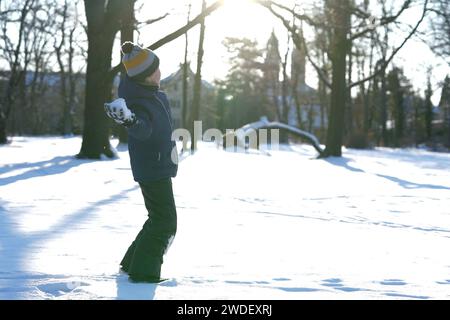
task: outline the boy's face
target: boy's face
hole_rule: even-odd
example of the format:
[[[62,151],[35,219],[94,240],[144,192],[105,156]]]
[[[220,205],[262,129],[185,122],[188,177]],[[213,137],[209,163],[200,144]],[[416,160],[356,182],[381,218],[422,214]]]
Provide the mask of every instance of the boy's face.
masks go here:
[[[159,67],[152,75],[148,76],[145,80],[146,83],[157,85],[159,86],[160,85],[161,73]]]

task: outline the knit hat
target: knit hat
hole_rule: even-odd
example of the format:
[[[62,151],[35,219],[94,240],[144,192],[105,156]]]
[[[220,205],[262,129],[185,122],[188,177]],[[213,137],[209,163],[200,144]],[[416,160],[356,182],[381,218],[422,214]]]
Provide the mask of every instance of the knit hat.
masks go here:
[[[159,59],[153,51],[149,49],[140,47],[140,46],[128,41],[122,44],[121,50],[123,54],[122,61],[129,77],[133,79],[133,80],[142,81],[147,77],[151,75],[158,69],[159,65]]]

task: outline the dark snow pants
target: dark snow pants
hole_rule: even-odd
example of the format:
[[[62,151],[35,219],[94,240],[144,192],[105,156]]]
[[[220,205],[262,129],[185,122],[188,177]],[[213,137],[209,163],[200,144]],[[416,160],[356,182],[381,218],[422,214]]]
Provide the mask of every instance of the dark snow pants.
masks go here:
[[[143,194],[146,208],[148,212],[148,218],[136,238],[130,246],[121,262],[122,269],[129,274],[132,280],[141,281],[152,281],[160,279],[161,266],[163,262],[163,256],[170,245],[176,233],[177,225],[177,214],[173,194],[171,177],[170,178],[148,183],[139,183]]]

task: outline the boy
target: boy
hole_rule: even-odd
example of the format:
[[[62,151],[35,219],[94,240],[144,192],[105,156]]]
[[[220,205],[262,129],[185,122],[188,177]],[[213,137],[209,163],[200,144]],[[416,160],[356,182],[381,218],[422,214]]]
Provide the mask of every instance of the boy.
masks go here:
[[[126,74],[122,76],[119,88],[119,99],[109,104],[105,104],[105,110],[108,116],[118,123],[126,127],[129,135],[129,153],[134,180],[139,183],[148,213],[148,219],[135,239],[128,249],[120,264],[124,272],[128,273],[131,282],[145,282],[156,283],[161,281],[160,274],[163,257],[175,235],[177,226],[177,215],[173,195],[171,178],[177,175],[177,165],[171,157],[175,142],[171,140],[172,129],[172,122],[169,104],[167,97],[159,88],[161,74],[159,68],[159,58],[151,50],[143,48],[130,42],[126,42],[122,45],[123,61],[126,70]]]

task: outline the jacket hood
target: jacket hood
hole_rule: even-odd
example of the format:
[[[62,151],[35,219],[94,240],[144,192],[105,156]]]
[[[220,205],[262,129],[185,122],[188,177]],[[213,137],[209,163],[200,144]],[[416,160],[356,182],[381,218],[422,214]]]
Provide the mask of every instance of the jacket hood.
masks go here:
[[[159,90],[159,86],[153,86],[140,84],[133,81],[127,76],[122,76],[120,82],[118,90],[119,97],[124,98],[125,100],[129,99],[138,98],[149,98],[155,95]]]

